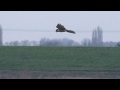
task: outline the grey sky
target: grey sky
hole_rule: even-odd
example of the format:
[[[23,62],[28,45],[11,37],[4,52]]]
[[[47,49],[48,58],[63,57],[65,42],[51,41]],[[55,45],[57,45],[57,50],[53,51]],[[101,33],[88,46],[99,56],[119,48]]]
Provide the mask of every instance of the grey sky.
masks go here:
[[[92,30],[99,26],[102,28],[103,32],[103,41],[120,41],[120,11],[0,11],[0,25],[2,26],[3,30],[3,42],[12,41],[19,40],[17,41],[26,40],[34,40],[39,41],[42,37],[46,37],[51,39],[53,38],[57,38],[61,39],[66,37],[67,38],[72,39],[79,42],[85,38],[87,38],[91,39],[92,35]],[[57,33],[55,32],[56,26],[59,23],[63,24],[66,28],[73,30],[77,33],[76,34],[66,33],[68,32],[62,33]],[[32,31],[21,31],[23,30],[34,30]],[[7,31],[9,30],[15,30],[13,31]],[[35,31],[38,30],[40,31]]]

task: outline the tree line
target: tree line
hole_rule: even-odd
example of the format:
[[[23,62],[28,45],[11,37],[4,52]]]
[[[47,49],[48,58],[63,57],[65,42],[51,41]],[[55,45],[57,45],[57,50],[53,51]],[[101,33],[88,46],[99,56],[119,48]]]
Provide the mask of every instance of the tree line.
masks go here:
[[[86,38],[81,41],[82,42],[77,42],[73,40],[67,38],[59,39],[55,39],[43,38],[42,37],[40,41],[28,41],[30,40],[17,41],[5,42],[3,45],[3,38],[2,33],[3,35],[2,28],[0,25],[0,46],[120,46],[120,43],[116,42],[108,41],[110,42],[103,42],[103,31],[101,27],[99,26],[95,29],[93,29],[92,36],[92,38],[90,39]]]
[[[7,46],[80,46],[78,42],[76,42],[73,40],[65,38],[61,39],[51,39],[47,38],[43,38],[39,41],[33,41],[25,40],[18,42],[20,41],[15,41],[7,42],[3,45]]]

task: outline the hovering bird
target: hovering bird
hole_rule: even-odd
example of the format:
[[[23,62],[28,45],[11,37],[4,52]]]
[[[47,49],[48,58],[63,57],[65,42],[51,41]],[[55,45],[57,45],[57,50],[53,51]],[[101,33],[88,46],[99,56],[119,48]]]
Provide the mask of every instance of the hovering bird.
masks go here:
[[[63,25],[59,24],[57,24],[56,28],[59,28],[55,30],[57,31],[55,32],[67,32],[75,34],[76,33],[72,30],[69,30],[64,27]]]

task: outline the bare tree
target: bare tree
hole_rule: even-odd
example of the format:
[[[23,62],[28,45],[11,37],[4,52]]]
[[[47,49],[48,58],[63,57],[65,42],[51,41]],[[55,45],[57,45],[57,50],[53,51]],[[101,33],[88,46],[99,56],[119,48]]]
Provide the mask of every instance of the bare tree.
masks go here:
[[[27,40],[23,40],[22,42],[21,40],[21,46],[31,46],[31,42]]]
[[[0,46],[3,46],[3,42],[2,33],[3,35],[1,24],[0,27]]]
[[[38,46],[39,44],[39,42],[35,41],[31,41],[31,46]]]
[[[118,42],[117,45],[118,46],[120,47],[120,42]]]
[[[60,39],[51,39],[51,40],[47,38],[43,38],[38,42],[40,42],[40,46],[79,46],[79,43],[72,40],[66,38]]]
[[[20,45],[19,41],[15,41],[13,42],[14,46],[20,46]]]
[[[4,45],[6,46],[9,46],[9,43],[7,42],[6,41]]]
[[[103,32],[101,28],[100,27],[100,26],[97,27],[98,39],[98,45],[101,46],[102,46],[103,40]]]
[[[10,41],[8,45],[10,46],[14,46],[14,42],[12,41]]]
[[[46,44],[47,40],[47,38],[42,38],[39,42],[41,47],[42,46],[47,46],[47,42]]]
[[[95,46],[102,46],[103,44],[103,32],[101,28],[100,27],[99,25],[97,28],[98,29],[94,29],[92,35],[92,45]]]
[[[82,42],[81,40],[81,45],[84,46],[91,46],[91,40],[87,38],[85,38],[85,40],[84,38]]]

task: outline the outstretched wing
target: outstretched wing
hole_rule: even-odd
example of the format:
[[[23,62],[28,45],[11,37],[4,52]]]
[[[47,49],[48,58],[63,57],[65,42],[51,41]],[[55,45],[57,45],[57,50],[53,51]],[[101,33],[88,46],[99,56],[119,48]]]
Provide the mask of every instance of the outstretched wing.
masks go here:
[[[59,24],[57,24],[56,28],[58,28],[60,30],[65,30],[66,29],[63,25]]]
[[[71,30],[66,30],[67,32],[75,34],[75,31]]]

